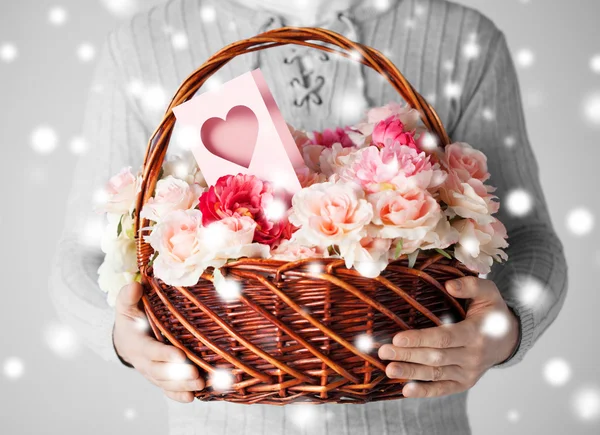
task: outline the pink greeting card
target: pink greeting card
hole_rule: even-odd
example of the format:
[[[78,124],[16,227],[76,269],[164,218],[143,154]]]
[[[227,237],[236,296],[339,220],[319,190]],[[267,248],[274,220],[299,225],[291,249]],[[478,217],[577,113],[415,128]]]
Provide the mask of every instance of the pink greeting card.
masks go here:
[[[281,188],[292,194],[302,189],[294,169],[305,165],[297,146],[260,70],[256,69],[227,82],[217,89],[208,91],[195,97],[189,101],[174,108],[174,112],[178,122],[198,131],[197,142],[193,144],[192,151],[206,180],[209,185],[215,184],[218,178],[225,175],[249,174],[273,183],[276,188]]]

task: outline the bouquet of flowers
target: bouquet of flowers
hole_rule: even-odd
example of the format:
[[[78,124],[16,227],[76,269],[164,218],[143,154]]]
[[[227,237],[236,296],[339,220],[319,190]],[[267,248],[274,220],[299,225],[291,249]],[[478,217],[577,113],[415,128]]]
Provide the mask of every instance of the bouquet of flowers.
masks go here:
[[[499,207],[493,186],[486,184],[490,176],[485,155],[466,143],[452,143],[443,148],[437,147],[431,135],[419,125],[419,111],[392,102],[386,106],[370,109],[360,124],[309,134],[289,127],[306,165],[296,171],[303,189],[289,197],[279,194],[273,185],[252,175],[234,174],[223,176],[213,185],[207,186],[191,153],[173,157],[165,162],[153,196],[139,213],[151,222],[146,240],[154,250],[152,265],[155,277],[172,286],[194,286],[206,269],[214,268],[215,286],[222,282],[218,269],[229,261],[243,257],[268,258],[289,262],[306,258],[338,257],[365,277],[376,277],[393,261],[405,255],[411,268],[420,251],[431,251],[456,259],[475,272],[487,275],[493,263],[506,260],[507,234],[504,226],[494,215]],[[126,168],[110,180],[107,187],[108,199],[99,209],[108,215],[108,226],[102,242],[105,260],[99,270],[99,286],[109,294],[109,303],[113,304],[120,288],[138,278],[133,220],[135,199],[140,189],[141,176]]]

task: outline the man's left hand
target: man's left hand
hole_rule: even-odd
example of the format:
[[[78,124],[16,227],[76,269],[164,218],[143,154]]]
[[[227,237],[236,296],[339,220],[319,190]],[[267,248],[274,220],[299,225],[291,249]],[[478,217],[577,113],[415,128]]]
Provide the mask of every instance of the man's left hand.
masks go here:
[[[508,307],[495,284],[489,280],[469,276],[446,282],[445,288],[452,296],[471,300],[468,306],[465,320],[457,323],[419,330],[402,331],[394,336],[391,344],[382,345],[377,353],[382,360],[391,360],[386,369],[386,375],[391,378],[410,380],[404,387],[402,392],[405,397],[433,397],[459,393],[472,387],[489,368],[504,361],[512,355],[518,343],[519,337],[519,321]]]

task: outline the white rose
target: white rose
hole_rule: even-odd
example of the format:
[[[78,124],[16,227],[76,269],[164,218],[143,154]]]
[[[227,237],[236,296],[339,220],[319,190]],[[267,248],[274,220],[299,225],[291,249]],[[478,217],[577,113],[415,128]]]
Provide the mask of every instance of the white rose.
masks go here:
[[[100,289],[108,294],[107,297],[107,301],[111,308],[115,306],[117,297],[122,287],[135,281],[136,274],[125,272],[118,272],[113,269],[110,262],[104,261],[98,270],[99,277],[98,282]]]

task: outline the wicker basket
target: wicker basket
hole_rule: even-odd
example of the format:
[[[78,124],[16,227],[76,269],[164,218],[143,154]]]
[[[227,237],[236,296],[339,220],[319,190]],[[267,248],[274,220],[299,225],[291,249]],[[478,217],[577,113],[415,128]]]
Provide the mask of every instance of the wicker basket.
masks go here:
[[[365,278],[354,270],[348,270],[341,259],[311,259],[289,262],[258,259],[242,259],[229,263],[221,269],[221,273],[242,283],[242,296],[234,302],[224,302],[214,288],[210,269],[194,287],[172,287],[155,278],[149,261],[154,251],[142,239],[149,222],[135,214],[138,260],[144,290],[143,305],[157,340],[170,343],[185,351],[189,359],[207,374],[207,388],[194,394],[200,400],[223,400],[241,403],[256,403],[280,405],[298,401],[314,403],[359,403],[400,398],[405,380],[388,378],[385,374],[385,363],[377,357],[377,349],[399,331],[440,325],[445,317],[455,322],[465,318],[465,306],[447,293],[442,285],[446,280],[476,274],[457,261],[436,253],[432,255],[421,253],[411,269],[405,256],[390,264],[378,279]],[[142,188],[137,200],[136,210],[140,210],[153,193],[167,149],[175,121],[172,109],[190,99],[209,77],[236,56],[267,48],[290,44],[303,45],[353,58],[352,53],[360,53],[361,62],[385,76],[409,105],[420,111],[424,124],[444,144],[449,143],[449,138],[435,111],[412,87],[393,64],[376,50],[351,41],[332,31],[313,28],[280,28],[229,45],[214,55],[185,81],[174,97],[163,120],[150,140],[144,160]],[[234,381],[227,391],[213,389],[210,374],[223,369],[228,370]],[[364,334],[373,340],[372,350],[363,352],[357,346],[357,338]]]

